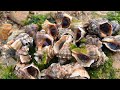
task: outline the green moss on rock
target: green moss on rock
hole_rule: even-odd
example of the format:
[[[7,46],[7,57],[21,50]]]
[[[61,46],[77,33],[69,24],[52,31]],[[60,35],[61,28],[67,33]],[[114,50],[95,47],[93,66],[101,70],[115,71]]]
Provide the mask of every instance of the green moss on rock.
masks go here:
[[[87,51],[86,46],[81,46],[83,47],[77,48],[72,49],[72,52],[82,53],[83,54],[87,54]]]

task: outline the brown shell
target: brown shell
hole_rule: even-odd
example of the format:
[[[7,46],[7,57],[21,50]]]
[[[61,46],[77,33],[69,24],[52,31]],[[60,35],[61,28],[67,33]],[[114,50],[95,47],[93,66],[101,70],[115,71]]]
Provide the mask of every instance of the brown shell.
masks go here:
[[[98,19],[94,19],[90,20],[88,25],[85,27],[87,32],[88,32],[88,33],[93,35],[94,34],[100,36],[98,37],[102,37],[111,36],[113,32],[113,28],[111,23],[106,19],[100,19],[102,18]]]
[[[72,17],[69,15],[65,13],[59,12],[57,13],[56,13],[55,17],[54,17],[59,27],[60,26],[63,28],[68,28],[70,25],[72,21]]]
[[[120,52],[120,35],[115,35],[117,36],[108,36],[103,39],[102,38],[103,44],[105,44],[106,47],[110,50],[114,52]]]
[[[46,34],[42,34],[39,32],[37,32],[35,42],[38,49],[39,50],[40,50],[44,47],[46,46],[53,45],[53,39],[50,35]]]
[[[35,79],[39,78],[40,74],[40,72],[38,68],[32,63],[33,64],[29,64],[27,65],[18,63],[15,68],[15,69],[17,76],[21,77],[19,78],[28,79]]]
[[[47,20],[43,23],[42,27],[47,33],[47,34],[51,35],[54,39],[55,41],[57,39],[59,32],[58,34],[58,29],[56,24],[52,23]]]

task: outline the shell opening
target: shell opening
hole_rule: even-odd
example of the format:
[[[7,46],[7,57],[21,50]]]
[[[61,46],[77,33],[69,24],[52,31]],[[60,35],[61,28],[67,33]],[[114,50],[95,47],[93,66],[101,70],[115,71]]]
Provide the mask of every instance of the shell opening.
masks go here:
[[[65,16],[62,20],[62,28],[68,28],[70,25],[70,19],[66,17]]]
[[[112,49],[115,50],[120,49],[120,44],[115,43],[111,42],[106,44]]]
[[[80,40],[78,39],[81,38],[81,32],[78,28],[77,30],[76,36],[76,40]]]
[[[44,42],[43,43],[42,47],[48,46],[53,44],[52,43],[50,39],[46,38]]]
[[[53,37],[57,35],[58,33],[58,32],[57,28],[53,25],[51,25],[49,29],[50,29],[50,32]]]
[[[54,48],[54,52],[57,54],[62,47],[66,41],[67,37],[65,34],[64,36],[63,36],[57,41],[53,47]]]
[[[38,70],[31,66],[32,67],[28,67],[27,70],[27,72],[31,75],[35,77],[37,77],[38,73],[39,73]]]
[[[78,58],[84,62],[88,62],[90,59],[87,55],[81,54],[76,54]]]
[[[101,32],[107,36],[110,36],[112,33],[112,26],[108,23],[103,23],[105,24],[101,24],[99,27]]]

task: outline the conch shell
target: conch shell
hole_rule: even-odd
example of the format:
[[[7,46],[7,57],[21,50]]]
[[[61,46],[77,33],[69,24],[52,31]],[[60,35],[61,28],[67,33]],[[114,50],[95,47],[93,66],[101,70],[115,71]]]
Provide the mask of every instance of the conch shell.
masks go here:
[[[70,44],[72,41],[73,40],[71,35],[63,35],[54,45],[53,47],[55,55],[57,55],[57,56],[60,60],[61,64],[63,64],[66,60],[70,60],[71,57]],[[62,61],[61,62],[61,60],[62,60]]]
[[[97,67],[101,65],[107,60],[108,60],[108,58],[100,48],[94,45],[87,45],[89,44],[85,45],[84,47],[76,48],[72,49],[72,55],[79,64],[84,67],[94,67],[92,66]]]
[[[76,47],[75,49],[72,49],[72,55],[75,59],[81,66],[83,66],[83,67],[90,67],[92,63],[95,61],[93,59],[90,59],[90,57],[88,55],[83,53],[83,52],[81,52],[81,50],[77,49]],[[85,52],[88,53],[88,52]],[[86,50],[87,51],[87,50]]]
[[[58,36],[59,32],[58,34],[58,29],[56,24],[52,23],[47,20],[43,23],[42,27],[47,33],[48,34],[54,38],[54,40],[56,40]]]
[[[55,17],[54,17],[58,26],[61,26],[63,28],[69,28],[70,25],[72,21],[72,17],[69,15],[65,13],[59,12],[57,13],[56,13]]]
[[[97,35],[102,38],[103,38],[107,36],[111,36],[113,32],[113,28],[111,23],[106,19],[92,19],[94,20],[90,20],[88,25],[84,27],[86,28],[86,30],[88,33],[94,35],[92,34]]]
[[[74,33],[75,38],[75,42],[79,42],[81,38],[83,38],[84,37],[86,33],[83,27],[81,27],[83,26],[78,23],[73,23],[75,24],[71,25],[71,29]]]
[[[51,45],[53,46],[53,42],[54,40],[50,35],[46,34],[42,34],[39,32],[37,32],[35,42],[39,52],[43,47]]]
[[[102,38],[103,45],[104,43],[106,47],[110,50],[114,52],[120,52],[120,35],[115,35],[117,36],[111,36],[105,37],[103,40]]]
[[[72,42],[72,36],[70,35],[63,35],[54,45],[53,47],[54,49],[55,54],[58,54],[60,49],[61,49],[64,44],[64,43],[68,43]]]
[[[28,79],[36,79],[40,77],[40,71],[39,70],[33,63],[28,65],[18,63],[15,68],[15,69],[17,76],[21,77],[19,78]]]
[[[70,25],[72,21],[72,17],[71,16],[67,14],[63,14],[62,23],[61,22],[62,28],[68,28]]]

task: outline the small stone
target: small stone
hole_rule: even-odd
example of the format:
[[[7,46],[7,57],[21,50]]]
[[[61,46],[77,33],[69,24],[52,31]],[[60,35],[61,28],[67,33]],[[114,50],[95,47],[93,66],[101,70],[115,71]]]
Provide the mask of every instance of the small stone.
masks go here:
[[[23,25],[24,25],[24,21],[26,20],[29,14],[29,11],[11,11],[9,15],[8,16],[9,18],[18,24]]]
[[[12,25],[10,24],[9,24],[5,23],[7,24],[2,24],[0,27],[0,39],[3,40],[7,40],[9,35],[9,33],[12,29]]]

